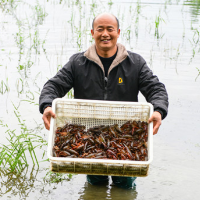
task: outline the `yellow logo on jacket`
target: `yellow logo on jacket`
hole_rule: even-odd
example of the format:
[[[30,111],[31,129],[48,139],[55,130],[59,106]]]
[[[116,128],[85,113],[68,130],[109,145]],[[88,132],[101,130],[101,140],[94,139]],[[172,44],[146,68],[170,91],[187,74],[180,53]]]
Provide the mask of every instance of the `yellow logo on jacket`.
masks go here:
[[[120,76],[119,79],[118,83],[123,83],[123,80]]]

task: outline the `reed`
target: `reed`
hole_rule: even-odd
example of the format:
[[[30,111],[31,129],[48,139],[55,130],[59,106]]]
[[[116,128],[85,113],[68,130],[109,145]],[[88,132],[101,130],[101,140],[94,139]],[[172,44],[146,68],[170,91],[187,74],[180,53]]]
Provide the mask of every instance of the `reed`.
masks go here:
[[[16,9],[18,5],[18,3],[21,1],[19,0],[20,1],[8,0],[1,0],[0,3],[0,7],[1,7],[3,12],[10,13],[12,13],[14,9]]]
[[[162,38],[163,38],[164,34],[162,35],[160,35],[159,30],[159,28],[161,24],[161,22],[164,22],[165,24],[165,20],[161,17],[160,13],[160,9],[159,11],[159,13],[160,14],[156,15],[154,23],[155,25],[155,30],[154,35],[157,39]]]
[[[195,77],[195,81],[197,81],[197,79],[200,75],[200,69],[196,67],[197,71],[198,69],[198,74],[196,78]]]
[[[45,12],[45,8],[40,5],[38,1],[38,0],[37,1],[37,3],[34,8],[35,9],[36,17],[36,21],[35,19],[36,25],[37,26],[38,25],[42,25],[44,21],[44,20],[48,14]]]
[[[16,33],[14,37],[15,39],[16,44],[19,49],[19,55],[18,62],[20,63],[22,56],[24,53],[24,45],[25,47],[24,42],[25,42],[24,29],[21,25],[21,24],[22,23],[18,24],[19,31]]]
[[[74,90],[72,88],[67,94],[67,98],[69,99],[73,99],[74,97]]]
[[[24,90],[24,82],[22,78],[20,78],[16,80],[16,87],[18,95],[18,97],[20,93],[21,95]]]
[[[192,62],[196,54],[196,52],[200,52],[200,44],[199,46],[200,42],[199,44],[200,40],[200,30],[199,32],[198,28],[195,28],[191,27],[191,28],[193,32],[193,36],[191,40],[189,40],[191,44],[192,48],[192,55],[190,59],[189,64]]]
[[[76,39],[77,39],[76,43],[78,47],[78,51],[81,51],[82,49],[82,40],[83,34],[82,36],[83,33],[80,26],[79,28],[75,26],[74,25],[76,35]]]
[[[90,12],[92,13],[93,17],[96,15],[96,10],[94,9],[97,9],[97,3],[93,0],[91,5]]]
[[[178,59],[180,56],[180,44],[179,44],[177,49],[175,58],[176,64],[175,66],[176,70],[177,75],[178,73],[178,68],[177,67],[178,63]]]
[[[109,8],[110,11],[111,9],[113,4],[112,0],[111,0],[108,2]]]
[[[131,26],[130,26],[126,28],[123,34],[123,36],[124,36],[126,40],[130,42],[131,36]]]
[[[10,89],[8,85],[8,78],[7,76],[6,81],[1,80],[0,85],[0,94],[5,94],[5,93],[10,91]]]
[[[20,129],[20,133],[18,136],[16,133],[16,129],[11,129],[6,123],[5,125],[1,119],[0,121],[0,125],[6,129],[5,133],[8,135],[7,140],[8,144],[1,144],[0,149],[0,165],[1,167],[9,169],[9,173],[15,172],[19,173],[23,171],[25,168],[29,166],[28,159],[30,157],[34,166],[37,165],[39,168],[39,163],[36,154],[35,149],[39,147],[41,148],[42,146],[47,145],[47,142],[40,136],[36,134],[35,135],[33,130],[29,130],[25,123],[25,120],[22,119],[17,107],[13,104],[14,109],[14,113],[19,123]]]
[[[136,13],[135,26],[135,35],[137,39],[138,37],[138,33],[139,21],[139,17],[141,13],[141,8],[142,8],[141,4],[141,0],[138,0],[137,3],[135,13]]]

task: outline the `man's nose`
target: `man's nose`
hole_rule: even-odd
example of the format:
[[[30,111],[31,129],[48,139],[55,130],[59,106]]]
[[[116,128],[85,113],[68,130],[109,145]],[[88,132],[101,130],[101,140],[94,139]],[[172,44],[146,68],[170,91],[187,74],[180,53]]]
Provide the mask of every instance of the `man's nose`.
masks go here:
[[[105,37],[109,35],[107,30],[105,28],[102,34],[103,37]]]

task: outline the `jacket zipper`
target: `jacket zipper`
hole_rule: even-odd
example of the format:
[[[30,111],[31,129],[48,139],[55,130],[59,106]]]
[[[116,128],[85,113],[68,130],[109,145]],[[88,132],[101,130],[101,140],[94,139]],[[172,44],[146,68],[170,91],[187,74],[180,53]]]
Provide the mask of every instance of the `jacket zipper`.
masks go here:
[[[107,90],[108,77],[105,77],[105,72],[103,72],[104,82],[104,100],[107,100],[108,97]],[[98,64],[96,63],[94,64],[96,64],[102,69]],[[104,70],[102,70],[102,71],[103,71]]]
[[[104,76],[104,100],[107,100],[107,86],[108,78]]]

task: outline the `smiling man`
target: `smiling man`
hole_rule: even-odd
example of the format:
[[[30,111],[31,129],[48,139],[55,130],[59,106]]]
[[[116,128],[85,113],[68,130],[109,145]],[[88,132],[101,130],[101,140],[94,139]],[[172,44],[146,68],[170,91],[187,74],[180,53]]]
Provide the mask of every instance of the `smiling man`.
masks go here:
[[[67,64],[52,78],[45,84],[40,96],[40,112],[43,113],[43,119],[46,129],[49,130],[50,124],[50,118],[55,116],[51,109],[52,101],[56,98],[65,96],[68,91],[72,88],[74,89],[74,98],[79,99],[113,100],[118,101],[130,101],[137,102],[139,90],[143,94],[147,101],[153,105],[154,111],[148,122],[153,122],[153,134],[156,134],[161,124],[161,120],[167,116],[168,108],[168,96],[165,87],[152,72],[147,65],[145,60],[140,55],[126,50],[126,48],[121,44],[117,43],[117,40],[120,35],[119,22],[117,18],[113,15],[108,13],[104,13],[95,17],[93,21],[91,33],[95,43],[87,51],[76,54],[72,56]],[[116,177],[115,175],[112,179],[114,184],[119,187],[132,188],[134,184],[135,177]],[[87,178],[91,184],[95,184],[109,180],[107,176],[96,176],[88,175]]]
[[[97,54],[102,57],[108,58],[114,55],[117,51],[117,45],[116,45],[118,37],[119,37],[120,33],[119,24],[117,18],[109,14],[101,14],[94,19],[93,22],[91,33],[95,41],[96,49]]]

